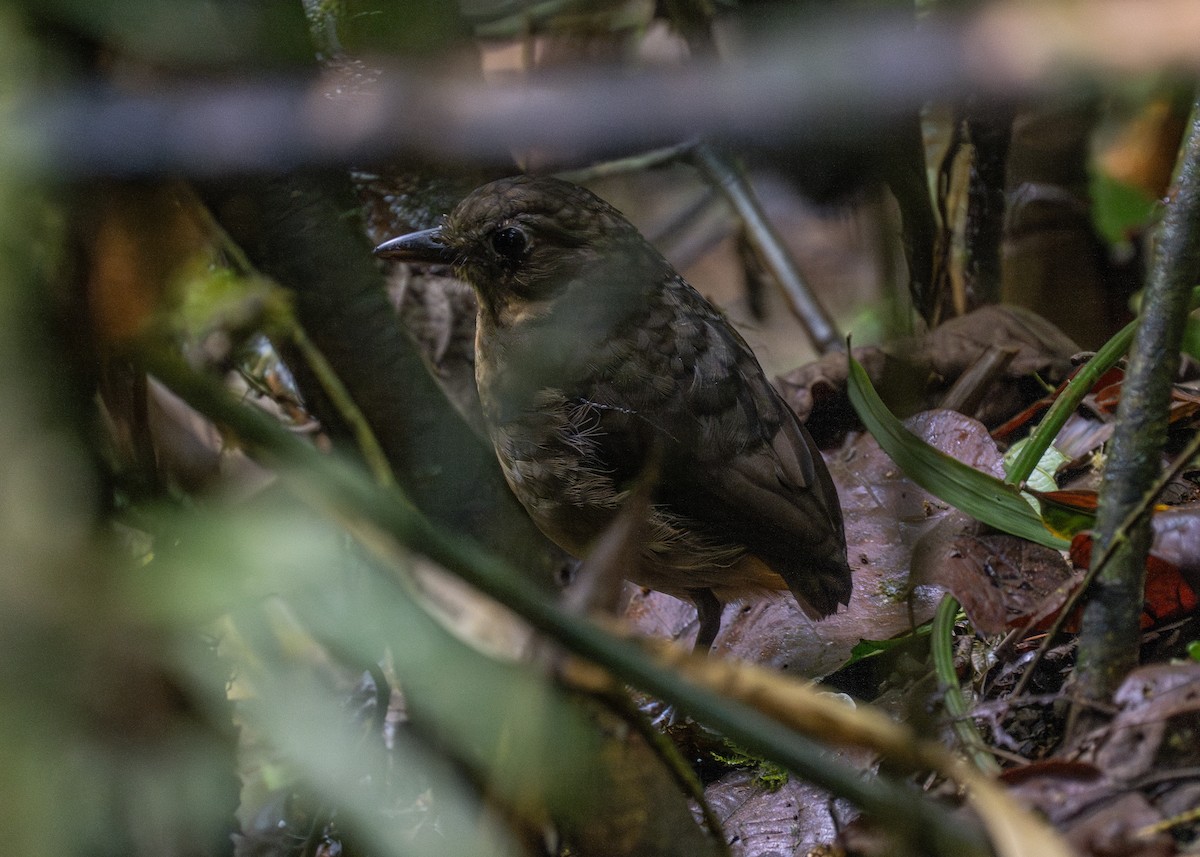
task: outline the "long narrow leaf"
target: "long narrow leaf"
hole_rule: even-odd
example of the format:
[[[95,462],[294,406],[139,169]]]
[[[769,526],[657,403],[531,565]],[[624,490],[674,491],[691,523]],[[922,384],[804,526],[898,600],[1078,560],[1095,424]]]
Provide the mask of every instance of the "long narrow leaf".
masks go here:
[[[875,391],[861,365],[850,357],[848,391],[852,405],[867,428],[883,449],[910,479],[942,500],[983,522],[1000,530],[1055,549],[1065,549],[1069,543],[1047,530],[1037,515],[1016,489],[996,478],[969,466],[931,446],[912,433],[891,413]]]
[[[1069,417],[1100,377],[1124,355],[1132,341],[1137,325],[1136,320],[1129,323],[1115,335],[1078,371],[1052,405],[1013,461],[1009,469],[1008,481],[1012,484],[1021,484],[1030,476],[1044,452],[1051,444]]]
[[[1029,477],[1044,452],[1051,444],[1069,417],[1099,378],[1125,354],[1134,337],[1140,319],[1135,319],[1111,337],[1075,375],[1053,404],[1009,468],[1007,481],[1013,484],[1020,484]],[[1194,309],[1200,306],[1200,286],[1193,290],[1190,306]]]

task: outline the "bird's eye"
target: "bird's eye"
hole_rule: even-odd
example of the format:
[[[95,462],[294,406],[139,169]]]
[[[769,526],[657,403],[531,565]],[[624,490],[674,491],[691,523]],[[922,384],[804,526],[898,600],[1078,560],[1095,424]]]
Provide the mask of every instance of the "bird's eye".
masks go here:
[[[523,229],[515,226],[509,226],[495,231],[491,237],[492,247],[498,255],[512,262],[520,261],[524,256],[528,248],[528,238]]]

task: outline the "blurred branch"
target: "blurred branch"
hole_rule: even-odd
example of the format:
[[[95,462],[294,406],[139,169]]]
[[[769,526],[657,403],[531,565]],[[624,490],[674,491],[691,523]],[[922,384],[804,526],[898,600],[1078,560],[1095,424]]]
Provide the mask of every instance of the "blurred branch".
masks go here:
[[[292,291],[299,324],[323,359],[312,368],[325,371],[321,381],[305,376],[306,364],[296,360],[292,364],[310,407],[334,438],[363,438],[372,433],[395,478],[425,515],[449,527],[469,533],[553,590],[553,552],[507,488],[490,447],[471,430],[436,385],[415,343],[405,332],[388,301],[381,276],[358,220],[347,216],[356,211],[357,201],[345,176],[331,171],[300,171],[291,176],[213,183],[203,193],[218,219],[257,269]],[[321,393],[334,374],[346,390],[340,403],[329,402]],[[383,470],[377,455],[373,461],[377,474]]]
[[[1200,68],[1200,7],[1190,0],[1100,0],[1086,4],[1013,2],[990,4],[975,15],[956,22],[930,17],[915,28],[909,15],[881,16],[851,24],[812,20],[761,39],[735,65],[700,59],[683,69],[658,70],[631,76],[627,68],[590,67],[485,85],[472,75],[428,69],[390,68],[374,90],[357,90],[349,97],[330,96],[338,81],[315,79],[227,85],[184,85],[144,96],[85,88],[43,93],[29,99],[0,152],[10,162],[39,164],[60,176],[181,171],[194,175],[293,169],[299,164],[364,162],[400,151],[507,163],[511,150],[560,150],[580,159],[613,157],[702,135],[745,149],[778,147],[810,140],[832,142],[879,132],[931,100],[956,100],[973,93],[983,100],[1008,100],[1058,93],[1117,74],[1175,69],[1195,74]]]
[[[986,855],[990,853],[981,830],[915,791],[881,778],[864,778],[859,771],[829,756],[821,746],[746,705],[722,698],[680,677],[676,672],[647,658],[636,644],[610,636],[590,622],[565,612],[546,599],[510,566],[457,535],[446,533],[429,523],[397,492],[383,490],[286,432],[264,415],[239,404],[220,385],[186,368],[175,357],[147,354],[148,368],[199,411],[234,430],[254,454],[277,468],[303,495],[377,527],[430,558],[510,608],[572,652],[600,664],[624,680],[674,704],[687,713],[717,729],[746,750],[774,760],[805,779],[855,803],[867,814],[882,820],[888,831],[937,854]]]
[[[964,120],[973,151],[969,173],[967,210],[964,231],[964,274],[966,279],[968,312],[983,305],[998,303],[1001,298],[1001,247],[1004,231],[1007,158],[1010,143],[1013,117],[1011,111],[982,109],[973,99],[966,106]]]

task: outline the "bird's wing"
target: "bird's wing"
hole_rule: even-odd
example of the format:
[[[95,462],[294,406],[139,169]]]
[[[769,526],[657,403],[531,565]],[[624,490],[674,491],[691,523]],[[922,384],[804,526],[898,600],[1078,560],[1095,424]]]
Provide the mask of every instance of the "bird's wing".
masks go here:
[[[614,469],[630,475],[644,467],[648,450],[656,446],[661,450],[661,475],[655,500],[712,537],[743,545],[780,575],[795,595],[818,615],[828,615],[850,596],[850,576],[846,561],[842,518],[835,488],[824,467],[815,466],[818,450],[766,377],[745,341],[700,295],[680,280],[669,301],[639,330],[652,332],[630,356],[646,376],[639,387],[625,387],[624,410],[608,409],[603,420],[606,446]]]

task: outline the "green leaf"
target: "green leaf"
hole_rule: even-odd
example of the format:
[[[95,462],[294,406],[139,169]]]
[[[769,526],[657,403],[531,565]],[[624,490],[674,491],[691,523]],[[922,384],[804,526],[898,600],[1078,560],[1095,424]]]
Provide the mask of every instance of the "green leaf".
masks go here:
[[[1049,532],[1017,490],[992,476],[977,470],[934,448],[910,432],[887,408],[873,388],[862,366],[851,357],[848,391],[851,402],[861,420],[883,449],[910,479],[940,499],[983,522],[1000,530],[1055,549],[1065,549],[1069,543]]]
[[[852,648],[849,659],[838,668],[842,669],[864,659],[881,655],[899,646],[904,645],[920,637],[929,636],[932,627],[931,622],[926,622],[913,630],[887,639],[879,640],[863,638]]]
[[[1128,244],[1130,232],[1134,229],[1148,224],[1153,216],[1157,202],[1140,189],[1120,181],[1101,171],[1094,171],[1091,177],[1090,192],[1094,201],[1093,208],[1093,219],[1098,232],[1111,244]]]
[[[1056,470],[1069,460],[1058,448],[1051,445],[1042,454],[1033,471],[1025,481],[1027,487],[1037,491],[1048,492],[1058,490],[1058,485],[1054,477]],[[1004,455],[1003,460],[1006,472],[1010,471],[1013,463],[1025,445],[1029,442],[1029,438],[1024,438],[1011,446]]]
[[[1125,354],[1136,332],[1138,323],[1135,319],[1111,337],[1094,355],[1087,363],[1081,366],[1052,404],[1040,423],[1007,467],[1008,481],[1013,484],[1021,484],[1029,477],[1068,419],[1099,378]]]
[[[1044,451],[1048,449],[1065,423],[1099,378],[1125,354],[1133,340],[1139,322],[1136,318],[1111,337],[1069,381],[1065,390],[1057,397],[1037,428],[1031,433],[1029,441],[1021,450],[1007,469],[1009,483],[1020,484],[1031,474]],[[1193,289],[1190,306],[1193,310],[1200,306],[1200,287]]]

